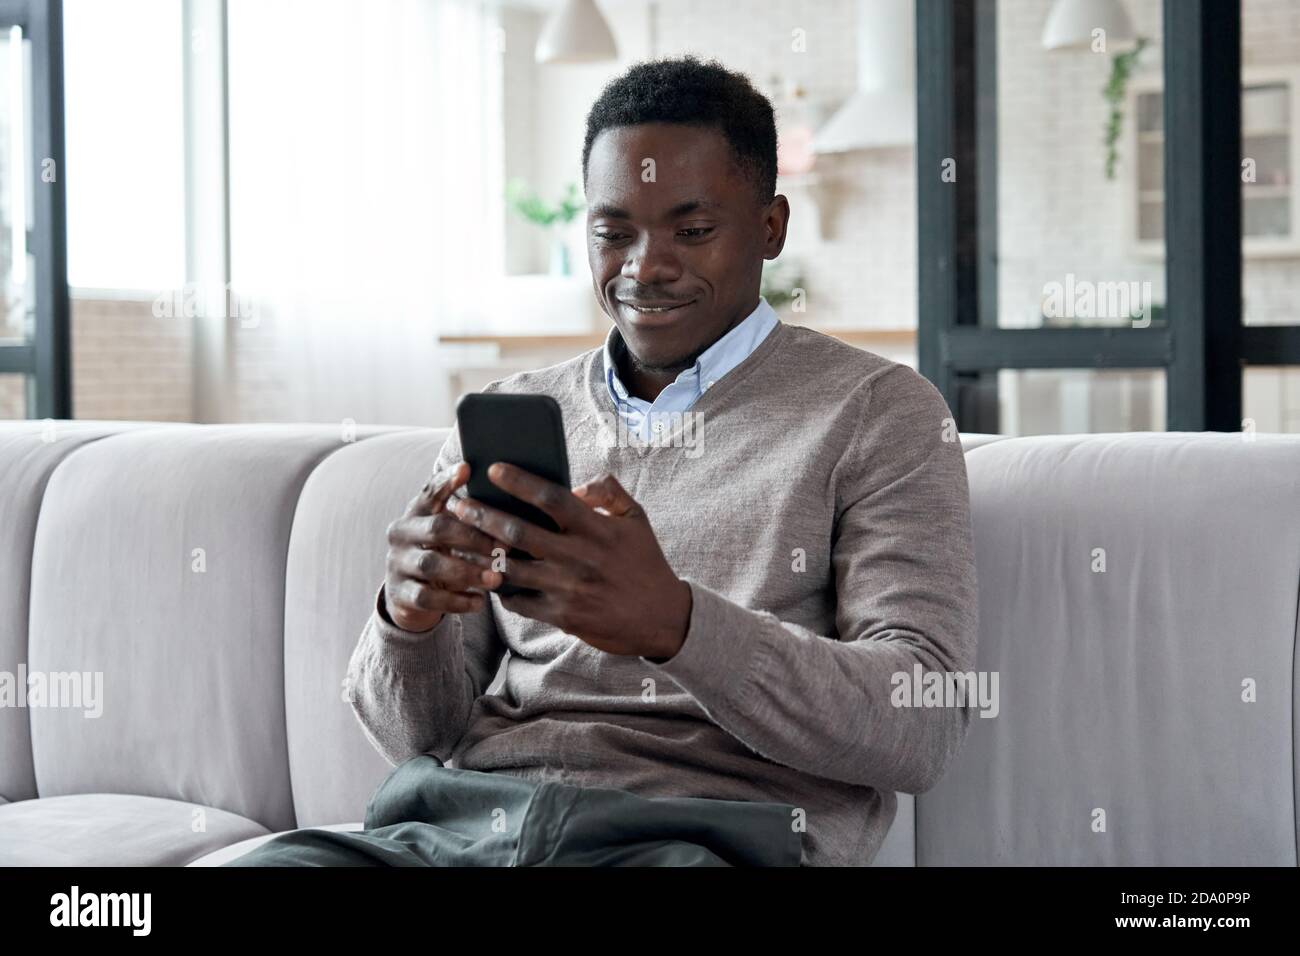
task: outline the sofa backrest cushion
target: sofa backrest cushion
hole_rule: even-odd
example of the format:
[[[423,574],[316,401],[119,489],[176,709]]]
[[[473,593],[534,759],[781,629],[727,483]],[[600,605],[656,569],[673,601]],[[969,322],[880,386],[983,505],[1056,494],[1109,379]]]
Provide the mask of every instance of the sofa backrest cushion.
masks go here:
[[[359,442],[328,457],[315,470],[301,492],[287,561],[285,607],[285,696],[290,770],[298,825],[313,826],[363,820],[367,800],[391,767],[371,744],[342,694],[341,680],[385,577],[387,548],[385,530],[431,476],[436,457],[450,429],[410,429]]]
[[[285,733],[283,637],[285,562],[300,489],[321,460],[350,442],[339,425],[177,425],[124,434],[88,445],[68,457],[51,477],[44,497],[33,551],[30,623],[30,666],[45,673],[102,673],[102,714],[91,718],[83,708],[42,708],[29,711],[36,779],[40,796],[96,792],[127,793],[190,801],[243,815],[273,830],[294,826]]]
[[[917,797],[917,862],[921,865],[1296,865],[1295,788],[1297,594],[1300,589],[1300,436],[1173,433],[1043,437],[1003,440],[967,453],[980,601],[978,670],[998,673],[998,716],[975,717],[964,746],[937,787]]]
[[[31,587],[32,550],[42,501],[51,474],[66,457],[85,444],[126,431],[154,426],[150,423],[125,422],[24,420],[0,422],[0,679],[7,683],[0,709],[0,803],[31,799],[37,795],[27,708],[18,704],[25,701],[27,688],[29,598]]]

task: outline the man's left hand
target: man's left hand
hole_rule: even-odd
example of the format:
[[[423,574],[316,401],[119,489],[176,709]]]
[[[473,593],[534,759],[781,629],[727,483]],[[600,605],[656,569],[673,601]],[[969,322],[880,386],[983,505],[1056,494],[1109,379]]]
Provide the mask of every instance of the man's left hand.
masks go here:
[[[561,531],[554,532],[470,498],[453,500],[447,506],[458,518],[502,542],[505,547],[522,549],[538,560],[510,561],[506,577],[514,585],[539,591],[540,595],[500,596],[501,603],[509,611],[550,624],[609,654],[642,656],[660,662],[676,655],[686,638],[692,603],[689,585],[677,577],[664,556],[645,512],[610,473],[571,490],[517,467],[498,461],[488,469],[489,480],[510,494],[537,507],[555,521]]]

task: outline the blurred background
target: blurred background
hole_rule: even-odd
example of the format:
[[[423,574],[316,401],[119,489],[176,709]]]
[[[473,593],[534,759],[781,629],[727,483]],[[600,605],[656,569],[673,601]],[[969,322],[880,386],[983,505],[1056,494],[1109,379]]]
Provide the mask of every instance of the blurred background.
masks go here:
[[[941,5],[899,0],[157,0],[26,0],[0,12],[0,125],[0,418],[335,422],[446,426],[457,396],[517,370],[549,365],[600,344],[609,325],[593,300],[584,244],[580,157],[585,113],[605,82],[639,59],[692,52],[745,72],[776,104],[781,141],[780,188],[793,207],[788,246],[765,276],[764,292],[783,317],[903,362],[918,365],[917,83],[934,64],[916,60],[918,23]],[[987,303],[999,329],[1166,324],[1164,5],[1158,0],[981,0],[980,154],[981,238],[992,269]],[[1241,226],[1224,232],[1241,253],[1241,320],[1247,327],[1300,325],[1300,211],[1297,190],[1300,5],[1288,0],[1240,0]],[[1082,353],[1076,366],[986,368],[983,380],[1000,431],[1009,435],[1169,428],[1166,368],[1115,366]],[[1241,409],[1259,431],[1300,431],[1300,358],[1243,367]],[[60,330],[59,265],[66,269],[67,332]]]

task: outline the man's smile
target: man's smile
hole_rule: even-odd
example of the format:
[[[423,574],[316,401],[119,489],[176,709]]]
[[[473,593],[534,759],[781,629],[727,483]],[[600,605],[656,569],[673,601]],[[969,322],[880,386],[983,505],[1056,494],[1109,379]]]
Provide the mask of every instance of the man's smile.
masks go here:
[[[655,325],[673,321],[685,309],[695,303],[696,299],[680,302],[660,300],[630,300],[618,299],[619,304],[633,317],[633,321],[639,324]]]

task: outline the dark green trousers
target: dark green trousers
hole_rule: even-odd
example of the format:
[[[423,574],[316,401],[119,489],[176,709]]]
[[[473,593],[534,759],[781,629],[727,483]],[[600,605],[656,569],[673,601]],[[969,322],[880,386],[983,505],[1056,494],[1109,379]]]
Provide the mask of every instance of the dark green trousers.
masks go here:
[[[346,832],[306,829],[278,835],[225,866],[798,866],[801,859],[801,834],[794,829],[794,807],[785,804],[692,798],[646,798],[621,790],[525,781],[511,776],[443,767],[435,758],[420,755],[396,767],[375,792],[367,806],[363,831]]]

